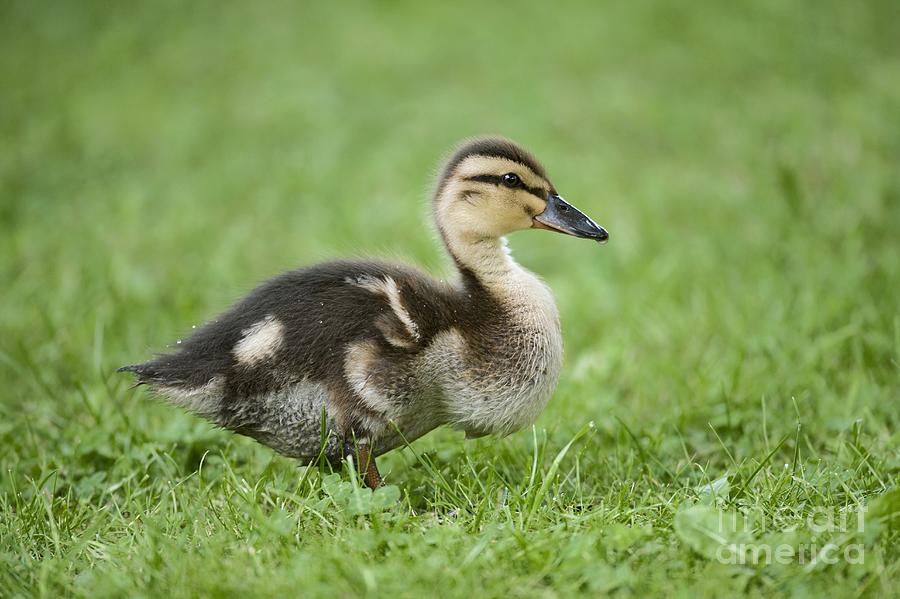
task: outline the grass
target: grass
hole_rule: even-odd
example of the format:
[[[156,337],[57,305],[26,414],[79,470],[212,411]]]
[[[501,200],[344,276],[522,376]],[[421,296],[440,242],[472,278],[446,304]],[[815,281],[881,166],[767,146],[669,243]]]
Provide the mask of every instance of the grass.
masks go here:
[[[346,3],[339,9],[289,3],[2,3],[0,14],[0,418],[0,596],[395,596],[748,595],[880,596],[897,593],[900,456],[900,242],[900,40],[896,2],[699,2],[522,4]],[[510,238],[516,258],[549,281],[561,310],[568,357],[556,396],[534,427],[506,438],[463,442],[461,435],[442,430],[380,460],[390,486],[372,495],[351,478],[308,469],[151,399],[113,370],[164,348],[259,281],[286,268],[348,254],[398,255],[440,272],[446,265],[423,218],[433,165],[460,137],[501,131],[531,147],[547,165],[560,192],[612,232],[608,247],[534,231]],[[799,549],[836,560],[729,563],[731,544]]]

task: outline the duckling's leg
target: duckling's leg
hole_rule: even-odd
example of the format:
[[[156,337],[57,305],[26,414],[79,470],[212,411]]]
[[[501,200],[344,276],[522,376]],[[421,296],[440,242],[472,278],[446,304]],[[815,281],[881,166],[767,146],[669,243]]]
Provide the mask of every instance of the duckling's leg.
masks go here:
[[[360,477],[361,475],[367,487],[374,489],[380,487],[383,483],[381,476],[377,468],[375,458],[371,454],[368,444],[360,444],[349,442],[345,442],[345,457],[352,457]]]
[[[361,468],[365,464],[364,482],[369,488],[374,489],[382,486],[383,482],[380,474],[377,468],[375,457],[370,454],[368,446],[365,446],[360,452],[361,460],[360,464]]]

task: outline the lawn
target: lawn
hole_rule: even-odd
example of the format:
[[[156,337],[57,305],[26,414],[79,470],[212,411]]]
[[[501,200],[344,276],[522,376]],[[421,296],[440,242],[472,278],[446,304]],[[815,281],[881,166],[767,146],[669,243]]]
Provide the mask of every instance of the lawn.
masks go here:
[[[900,100],[900,5],[894,1],[850,2],[454,3],[149,3],[5,1],[0,6],[0,581],[0,597],[391,596],[780,596],[884,596],[900,592]],[[463,440],[463,434],[440,430],[379,460],[388,485],[373,495],[348,476],[305,467],[153,399],[114,370],[163,350],[260,281],[288,268],[345,255],[378,255],[413,261],[437,273],[450,271],[428,220],[427,196],[437,163],[461,137],[500,132],[525,144],[545,163],[560,193],[611,231],[608,246],[531,230],[509,238],[516,259],[549,282],[560,306],[567,356],[557,393],[535,426],[502,439]]]

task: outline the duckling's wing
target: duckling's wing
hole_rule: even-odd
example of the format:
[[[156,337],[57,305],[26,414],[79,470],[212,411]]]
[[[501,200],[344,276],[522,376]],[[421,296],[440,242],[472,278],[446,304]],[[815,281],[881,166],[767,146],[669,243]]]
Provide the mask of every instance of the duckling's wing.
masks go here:
[[[436,332],[448,325],[452,308],[447,287],[414,270],[397,267],[374,277],[367,274],[346,279],[348,282],[367,292],[370,296],[370,300],[380,307],[373,323],[379,337],[391,347],[408,351],[416,351],[426,346]]]

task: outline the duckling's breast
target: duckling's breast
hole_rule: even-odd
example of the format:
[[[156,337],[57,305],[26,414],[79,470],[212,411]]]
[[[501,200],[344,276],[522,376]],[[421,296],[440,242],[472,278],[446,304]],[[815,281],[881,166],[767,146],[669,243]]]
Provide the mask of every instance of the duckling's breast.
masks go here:
[[[558,311],[549,290],[536,277],[523,292],[502,297],[505,306],[502,315],[474,330],[449,329],[437,335],[425,356],[434,377],[439,383],[449,424],[466,432],[468,436],[481,436],[487,434],[509,434],[533,422],[543,410],[556,387],[561,367],[563,351]]]

